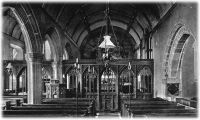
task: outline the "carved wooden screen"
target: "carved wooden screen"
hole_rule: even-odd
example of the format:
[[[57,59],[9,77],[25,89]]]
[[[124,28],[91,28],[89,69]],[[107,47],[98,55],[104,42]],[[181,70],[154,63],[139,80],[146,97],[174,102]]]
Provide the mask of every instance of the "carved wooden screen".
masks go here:
[[[80,91],[80,81],[78,81],[78,75],[75,70],[76,69],[72,69],[66,74],[67,78],[67,86],[66,93],[66,97],[70,98],[71,97],[76,97],[76,93],[77,95]]]
[[[122,95],[135,95],[136,89],[136,79],[135,75],[132,70],[124,69],[126,70],[123,70],[120,76],[119,87],[121,96]]]
[[[90,96],[94,95],[94,92],[96,95],[97,89],[97,74],[95,70],[94,66],[88,66],[85,70],[83,74],[83,89],[82,87],[83,98],[84,96],[87,97],[92,97]]]
[[[116,76],[113,71],[109,68],[108,67],[108,71],[104,71],[101,77],[101,92],[115,92],[115,81],[116,83],[115,79],[116,81]]]
[[[137,93],[145,93],[150,95],[151,94],[152,96],[153,87],[152,74],[151,70],[147,67],[145,67],[141,70],[140,71],[137,77],[138,77],[137,82]]]

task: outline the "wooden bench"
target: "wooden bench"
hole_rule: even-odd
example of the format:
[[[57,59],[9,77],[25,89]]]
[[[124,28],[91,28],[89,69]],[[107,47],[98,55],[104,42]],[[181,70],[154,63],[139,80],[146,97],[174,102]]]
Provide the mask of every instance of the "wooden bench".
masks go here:
[[[45,99],[41,102],[47,104],[55,104],[55,103],[59,104],[63,104],[64,102],[64,104],[69,103],[77,103],[75,102],[82,103],[90,103],[94,100],[93,99],[81,98],[76,99],[78,98],[55,98],[53,99]]]
[[[197,101],[193,100],[189,100],[184,98],[176,98],[176,102],[187,106],[197,108]]]
[[[10,109],[11,106],[20,106],[21,104],[26,102],[27,101],[26,96],[3,96],[2,107],[3,110],[7,110]]]
[[[197,117],[197,114],[195,113],[150,113],[152,114],[147,114],[146,117],[174,117],[172,118],[177,117],[185,117],[183,118],[188,117]]]
[[[194,116],[192,117],[197,116],[197,110],[195,109],[185,109],[185,106],[177,105],[177,103],[175,102],[171,102],[164,100],[134,100],[126,101],[128,100],[124,101],[123,100],[122,111],[122,116],[128,117],[149,116],[168,116],[170,117],[175,116]]]
[[[13,117],[11,116],[15,117],[13,116],[17,117],[15,116],[19,117],[32,116],[36,116],[40,117],[41,115],[44,116],[48,116],[46,117],[51,116],[74,116],[72,117],[77,116],[82,116],[82,117],[86,115],[84,114],[88,111],[86,110],[80,110],[79,108],[78,112],[75,110],[65,109],[67,110],[42,110],[39,109],[35,110],[4,110],[3,112],[3,116],[6,117]]]
[[[168,105],[156,106],[152,105],[154,106],[147,106],[143,105],[145,106],[127,106],[127,108],[131,109],[135,109],[139,110],[142,109],[140,110],[147,109],[173,109],[171,108],[178,109],[185,109],[185,106],[173,106],[175,105],[171,106],[173,105]]]
[[[58,116],[68,116],[72,117],[79,116],[93,116],[97,113],[93,110],[95,109],[94,102],[93,100],[84,99],[79,101],[74,101],[74,99],[50,99],[46,100],[42,103],[49,103],[47,104],[34,104],[36,105],[30,104],[23,104],[20,106],[12,106],[9,110],[5,110],[3,111],[3,115],[7,117],[18,116],[22,117],[25,116],[32,116],[30,115],[37,116]],[[51,102],[52,101],[54,102]]]

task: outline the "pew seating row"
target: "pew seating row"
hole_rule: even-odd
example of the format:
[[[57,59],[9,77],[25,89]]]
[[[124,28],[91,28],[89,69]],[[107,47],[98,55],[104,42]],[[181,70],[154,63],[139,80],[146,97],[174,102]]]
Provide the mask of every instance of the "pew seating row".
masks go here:
[[[122,102],[121,109],[122,109],[121,112],[122,117],[159,117],[197,117],[197,111],[194,107],[194,109],[186,109],[185,106],[179,105],[175,102],[172,102],[165,100],[155,98],[151,98],[153,99],[145,100],[132,99],[130,100],[125,100]]]
[[[80,98],[82,99],[68,98],[58,98],[56,99],[44,99],[42,103],[43,104],[28,104],[24,103],[22,104],[18,104],[14,106],[10,103],[12,102],[7,100],[5,109],[3,109],[3,116],[6,117],[33,117],[31,116],[38,117],[50,117],[48,116],[56,117],[65,116],[70,117],[74,117],[95,116],[96,114],[94,102],[94,100],[90,99]]]

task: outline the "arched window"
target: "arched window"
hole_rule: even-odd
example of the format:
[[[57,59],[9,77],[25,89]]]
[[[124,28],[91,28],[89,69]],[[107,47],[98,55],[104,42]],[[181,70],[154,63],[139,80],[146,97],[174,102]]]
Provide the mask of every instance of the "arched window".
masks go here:
[[[64,60],[68,60],[69,58],[69,56],[66,50],[64,48],[63,59]]]
[[[16,45],[12,44],[10,44],[11,50],[12,48],[12,54],[11,52],[12,56],[12,59],[15,60],[23,60],[24,56],[23,58],[24,54],[23,56],[23,49],[20,47]]]
[[[52,54],[49,42],[50,41],[46,40],[43,45],[43,53],[45,57],[45,60],[52,60]]]

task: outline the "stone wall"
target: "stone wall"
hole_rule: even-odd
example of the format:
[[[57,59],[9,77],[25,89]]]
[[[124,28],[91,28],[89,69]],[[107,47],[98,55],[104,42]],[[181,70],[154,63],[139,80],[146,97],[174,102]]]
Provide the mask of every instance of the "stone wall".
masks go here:
[[[197,37],[197,4],[195,3],[177,3],[177,5],[172,11],[169,16],[164,21],[154,33],[152,37],[153,45],[153,49],[154,67],[154,87],[155,85],[154,92],[154,96],[157,97],[165,97],[166,93],[165,88],[166,81],[164,81],[165,77],[163,64],[165,60],[166,51],[168,46],[169,41],[171,40],[173,35],[176,28],[181,24],[189,30],[191,34],[190,34],[196,41]],[[187,70],[183,72],[185,73],[183,74],[189,74],[192,72],[188,70]],[[184,65],[183,63],[183,69],[184,67],[185,63]],[[189,48],[187,49],[191,49],[193,48]],[[188,53],[186,52],[186,54],[190,54]],[[194,63],[195,65],[198,63]]]

